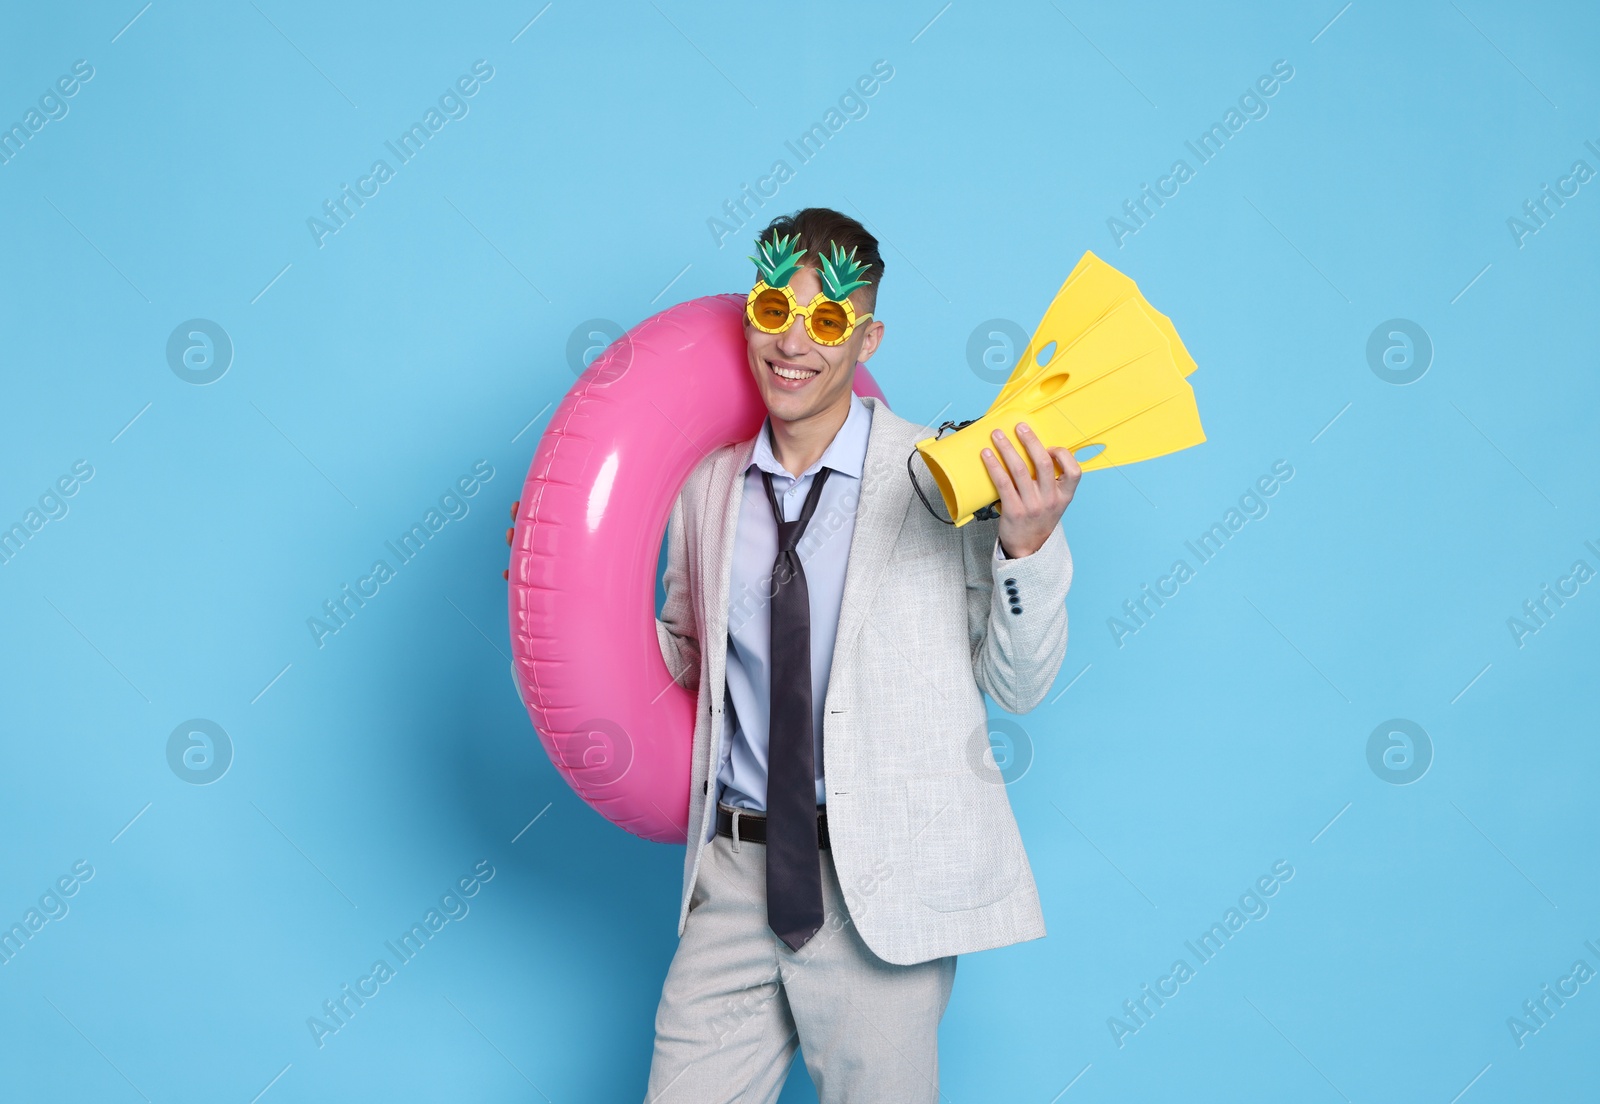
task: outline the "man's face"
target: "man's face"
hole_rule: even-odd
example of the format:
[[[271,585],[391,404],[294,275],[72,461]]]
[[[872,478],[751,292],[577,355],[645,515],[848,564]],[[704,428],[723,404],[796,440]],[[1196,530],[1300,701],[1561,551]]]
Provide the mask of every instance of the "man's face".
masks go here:
[[[772,419],[794,422],[833,410],[838,404],[848,404],[855,364],[869,360],[880,343],[883,325],[875,319],[856,326],[845,343],[832,347],[815,342],[805,328],[805,320],[797,314],[786,332],[770,335],[745,322],[749,366]],[[799,304],[806,305],[822,290],[817,270],[803,266],[791,278],[789,286]],[[858,318],[868,310],[858,291],[849,298]],[[806,376],[795,382],[778,376],[777,368]]]

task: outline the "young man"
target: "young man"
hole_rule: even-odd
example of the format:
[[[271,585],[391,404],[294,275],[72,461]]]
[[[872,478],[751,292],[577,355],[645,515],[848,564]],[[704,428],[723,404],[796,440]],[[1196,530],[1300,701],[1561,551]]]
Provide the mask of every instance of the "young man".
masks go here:
[[[776,1100],[798,1048],[825,1103],[938,1100],[937,1029],[950,996],[957,955],[1045,935],[1035,884],[989,743],[984,691],[1011,713],[1027,713],[1044,698],[1065,656],[1071,556],[1059,523],[1081,475],[1069,449],[1048,449],[1020,422],[1015,431],[1037,474],[1000,432],[982,457],[998,491],[1000,515],[955,527],[930,512],[911,487],[906,458],[931,431],[852,393],[854,369],[877,353],[885,326],[871,316],[884,267],[874,238],[853,218],[812,207],[775,220],[761,235],[745,325],[749,368],[769,413],[756,438],[712,452],[692,471],[671,512],[665,606],[657,627],[664,656],[681,685],[710,687],[696,725],[679,945],[662,988],[647,1096],[649,1103]],[[924,495],[940,503],[930,475],[914,462]]]

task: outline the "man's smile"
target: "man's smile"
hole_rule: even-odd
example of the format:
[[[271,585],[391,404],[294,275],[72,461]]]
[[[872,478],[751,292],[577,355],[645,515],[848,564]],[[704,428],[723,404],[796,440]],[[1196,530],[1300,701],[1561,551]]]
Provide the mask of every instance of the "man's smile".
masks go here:
[[[777,385],[786,389],[798,389],[813,377],[819,374],[818,370],[803,367],[786,361],[767,359],[766,363]]]

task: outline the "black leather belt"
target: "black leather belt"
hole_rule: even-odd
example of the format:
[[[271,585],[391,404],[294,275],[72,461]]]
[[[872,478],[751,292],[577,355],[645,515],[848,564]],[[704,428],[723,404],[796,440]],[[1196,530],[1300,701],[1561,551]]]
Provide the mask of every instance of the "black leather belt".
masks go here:
[[[745,810],[739,810],[739,841],[761,844],[766,844],[766,814]],[[716,834],[733,839],[734,809],[718,801],[716,825]],[[825,806],[819,806],[817,810],[819,849],[827,850],[830,846]]]

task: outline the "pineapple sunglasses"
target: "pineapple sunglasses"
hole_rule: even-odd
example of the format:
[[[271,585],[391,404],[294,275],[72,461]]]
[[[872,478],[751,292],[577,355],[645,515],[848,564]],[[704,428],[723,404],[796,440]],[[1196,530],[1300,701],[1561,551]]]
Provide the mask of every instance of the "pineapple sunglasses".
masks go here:
[[[852,291],[871,282],[862,277],[869,266],[856,260],[854,247],[847,254],[835,243],[830,253],[820,255],[822,290],[805,306],[800,305],[788,283],[799,267],[804,250],[798,247],[797,235],[757,243],[758,255],[749,259],[755,262],[760,277],[747,298],[745,315],[752,326],[767,334],[787,332],[797,315],[803,318],[807,334],[817,343],[834,348],[849,339],[856,326],[873,318],[871,311],[859,316],[847,298]]]
[[[808,305],[801,306],[789,286],[773,288],[759,281],[747,298],[746,317],[755,328],[769,334],[779,334],[789,329],[797,314],[804,319],[806,332],[814,341],[826,346],[836,346],[848,340],[857,325],[865,323],[873,317],[871,312],[858,316],[849,300],[837,303],[820,290]]]

